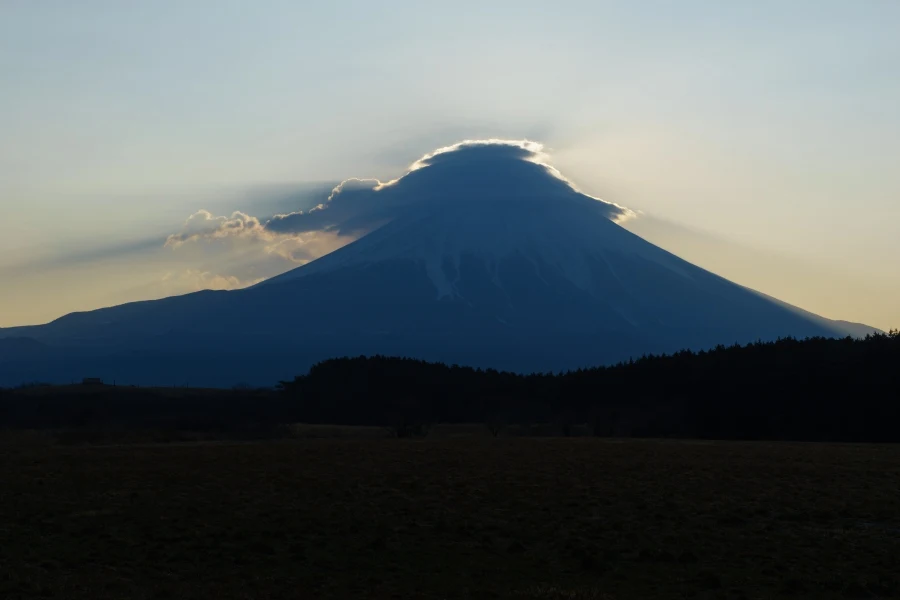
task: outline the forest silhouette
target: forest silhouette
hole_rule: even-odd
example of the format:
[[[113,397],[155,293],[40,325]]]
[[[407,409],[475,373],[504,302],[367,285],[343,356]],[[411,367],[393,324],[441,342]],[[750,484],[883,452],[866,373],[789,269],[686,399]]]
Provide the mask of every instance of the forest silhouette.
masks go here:
[[[670,355],[648,356],[611,366],[576,370],[560,374],[521,375],[395,358],[363,357],[332,360],[315,365],[308,374],[282,384],[286,394],[294,398],[305,421],[395,425],[418,423],[483,421],[496,428],[503,424],[558,423],[564,435],[572,424],[588,424],[594,435],[620,436],[839,441],[900,441],[900,333],[894,331],[858,339],[785,339],[695,352],[686,350]]]
[[[507,429],[525,435],[537,424],[552,424],[556,435],[570,435],[576,430],[598,436],[831,441],[900,441],[900,331],[857,339],[789,339],[640,358],[622,363],[553,374],[519,374],[383,356],[338,358],[318,363],[306,374],[281,383],[277,390],[253,390],[240,385],[230,390],[202,390],[95,386],[33,387],[0,391],[0,428],[149,428],[174,430],[267,431],[292,423],[383,426],[402,437],[424,436],[435,423],[485,423],[495,436]]]

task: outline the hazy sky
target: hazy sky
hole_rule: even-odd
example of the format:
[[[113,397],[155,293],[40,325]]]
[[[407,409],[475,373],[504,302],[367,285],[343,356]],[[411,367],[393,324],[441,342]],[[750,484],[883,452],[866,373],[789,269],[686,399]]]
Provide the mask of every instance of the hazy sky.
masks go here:
[[[704,267],[819,314],[888,328],[900,326],[900,5],[896,0],[533,2],[528,1],[384,2],[0,0],[0,203],[8,222],[0,239],[0,326],[46,321],[71,311],[211,287],[237,287],[275,274],[344,242],[319,239],[299,255],[275,252],[263,241],[238,245],[229,240],[165,246],[201,208],[213,218],[239,211],[259,219],[324,201],[332,184],[352,175],[390,179],[425,152],[468,138],[503,137],[538,139],[550,150],[553,164],[586,191],[643,213],[628,228]]]

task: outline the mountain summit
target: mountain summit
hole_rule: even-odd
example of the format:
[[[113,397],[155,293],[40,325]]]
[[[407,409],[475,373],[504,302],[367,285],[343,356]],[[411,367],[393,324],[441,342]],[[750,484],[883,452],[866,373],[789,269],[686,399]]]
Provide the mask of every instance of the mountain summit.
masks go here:
[[[31,338],[43,344],[40,359],[0,356],[0,383],[18,383],[28,379],[67,380],[89,371],[127,382],[229,385],[241,380],[268,385],[306,370],[313,362],[331,357],[358,354],[387,354],[520,371],[560,370],[623,360],[640,355],[783,337],[862,335],[875,329],[824,319],[723,279],[650,244],[616,224],[634,215],[629,209],[585,195],[545,162],[539,144],[491,140],[462,143],[439,150],[414,163],[406,174],[395,181],[349,180],[336,187],[326,202],[310,212],[275,216],[264,226],[274,231],[326,230],[363,236],[326,256],[250,288],[228,292],[204,292],[69,315],[46,325],[0,330],[0,337]]]

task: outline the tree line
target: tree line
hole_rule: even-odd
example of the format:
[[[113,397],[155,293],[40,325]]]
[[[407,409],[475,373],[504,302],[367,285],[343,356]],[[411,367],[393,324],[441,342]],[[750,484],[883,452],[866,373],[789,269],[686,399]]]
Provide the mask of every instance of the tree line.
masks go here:
[[[574,432],[574,427],[598,436],[619,436],[830,441],[900,441],[900,331],[857,339],[786,339],[641,358],[617,364],[557,373],[527,375],[383,356],[337,358],[316,364],[307,373],[281,383],[277,390],[185,390],[174,397],[170,391],[123,387],[81,390],[78,386],[37,390],[0,390],[0,428],[98,428],[107,427],[215,430],[277,427],[291,422],[385,426],[402,435],[425,435],[433,423],[483,423],[497,436],[507,427],[554,423],[560,436]]]
[[[858,339],[794,338],[656,356],[651,355],[621,363],[567,372],[525,375],[381,356],[333,359],[315,365],[307,374],[282,383],[283,393],[296,401],[305,422],[401,426],[405,424],[483,422],[495,429],[507,424],[559,422],[562,434],[570,424],[587,424],[595,435],[650,436],[732,439],[779,439],[831,441],[900,441],[900,331]]]

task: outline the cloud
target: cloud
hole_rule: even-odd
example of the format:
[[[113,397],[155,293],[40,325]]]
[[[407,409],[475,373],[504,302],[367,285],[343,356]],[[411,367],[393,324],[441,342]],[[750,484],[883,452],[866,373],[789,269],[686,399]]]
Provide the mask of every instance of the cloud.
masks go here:
[[[450,206],[460,206],[477,211],[489,203],[522,204],[532,202],[577,201],[588,204],[611,220],[621,222],[636,214],[627,208],[585,194],[551,165],[542,144],[528,140],[468,140],[438,149],[413,162],[402,176],[384,183],[376,179],[350,178],[337,185],[322,203],[308,210],[275,215],[265,220],[237,211],[228,216],[216,216],[204,209],[187,218],[181,231],[168,237],[166,246],[177,248],[190,242],[224,240],[262,246],[266,255],[301,264],[317,258],[395,219]]]
[[[244,281],[233,275],[224,275],[193,269],[188,269],[181,272],[173,273],[168,273],[161,279],[164,286],[176,288],[180,291],[221,290],[229,290],[238,289],[259,283],[262,279]]]
[[[307,233],[275,235],[272,241],[266,245],[265,250],[268,255],[280,257],[293,262],[304,264],[321,256],[337,249],[353,240],[352,238],[344,237],[332,232],[305,232]]]
[[[178,248],[188,243],[203,240],[218,240],[231,245],[231,250],[235,250],[234,246],[243,243],[245,252],[255,247],[261,247],[265,255],[279,257],[297,265],[302,265],[351,241],[347,239],[338,240],[338,234],[327,231],[281,232],[263,226],[257,218],[236,210],[231,216],[215,216],[207,210],[200,210],[189,217],[179,233],[170,235],[165,242],[166,247]]]
[[[264,228],[257,218],[238,211],[233,212],[230,217],[222,216],[215,216],[205,209],[201,209],[189,217],[183,225],[181,232],[168,236],[165,246],[176,247],[184,243],[197,239],[213,239],[231,236],[260,236],[265,234]]]
[[[590,200],[610,219],[620,223],[636,214],[626,208],[585,194],[551,165],[542,145],[528,140],[505,140],[491,139],[465,141],[436,150],[414,162],[403,176],[387,182],[371,179],[350,178],[338,185],[324,203],[310,210],[278,215],[266,222],[265,227],[269,231],[292,232],[324,230],[336,231],[342,235],[358,236],[413,210],[444,204],[459,204],[475,201],[505,202],[552,201],[559,197],[577,195]]]

